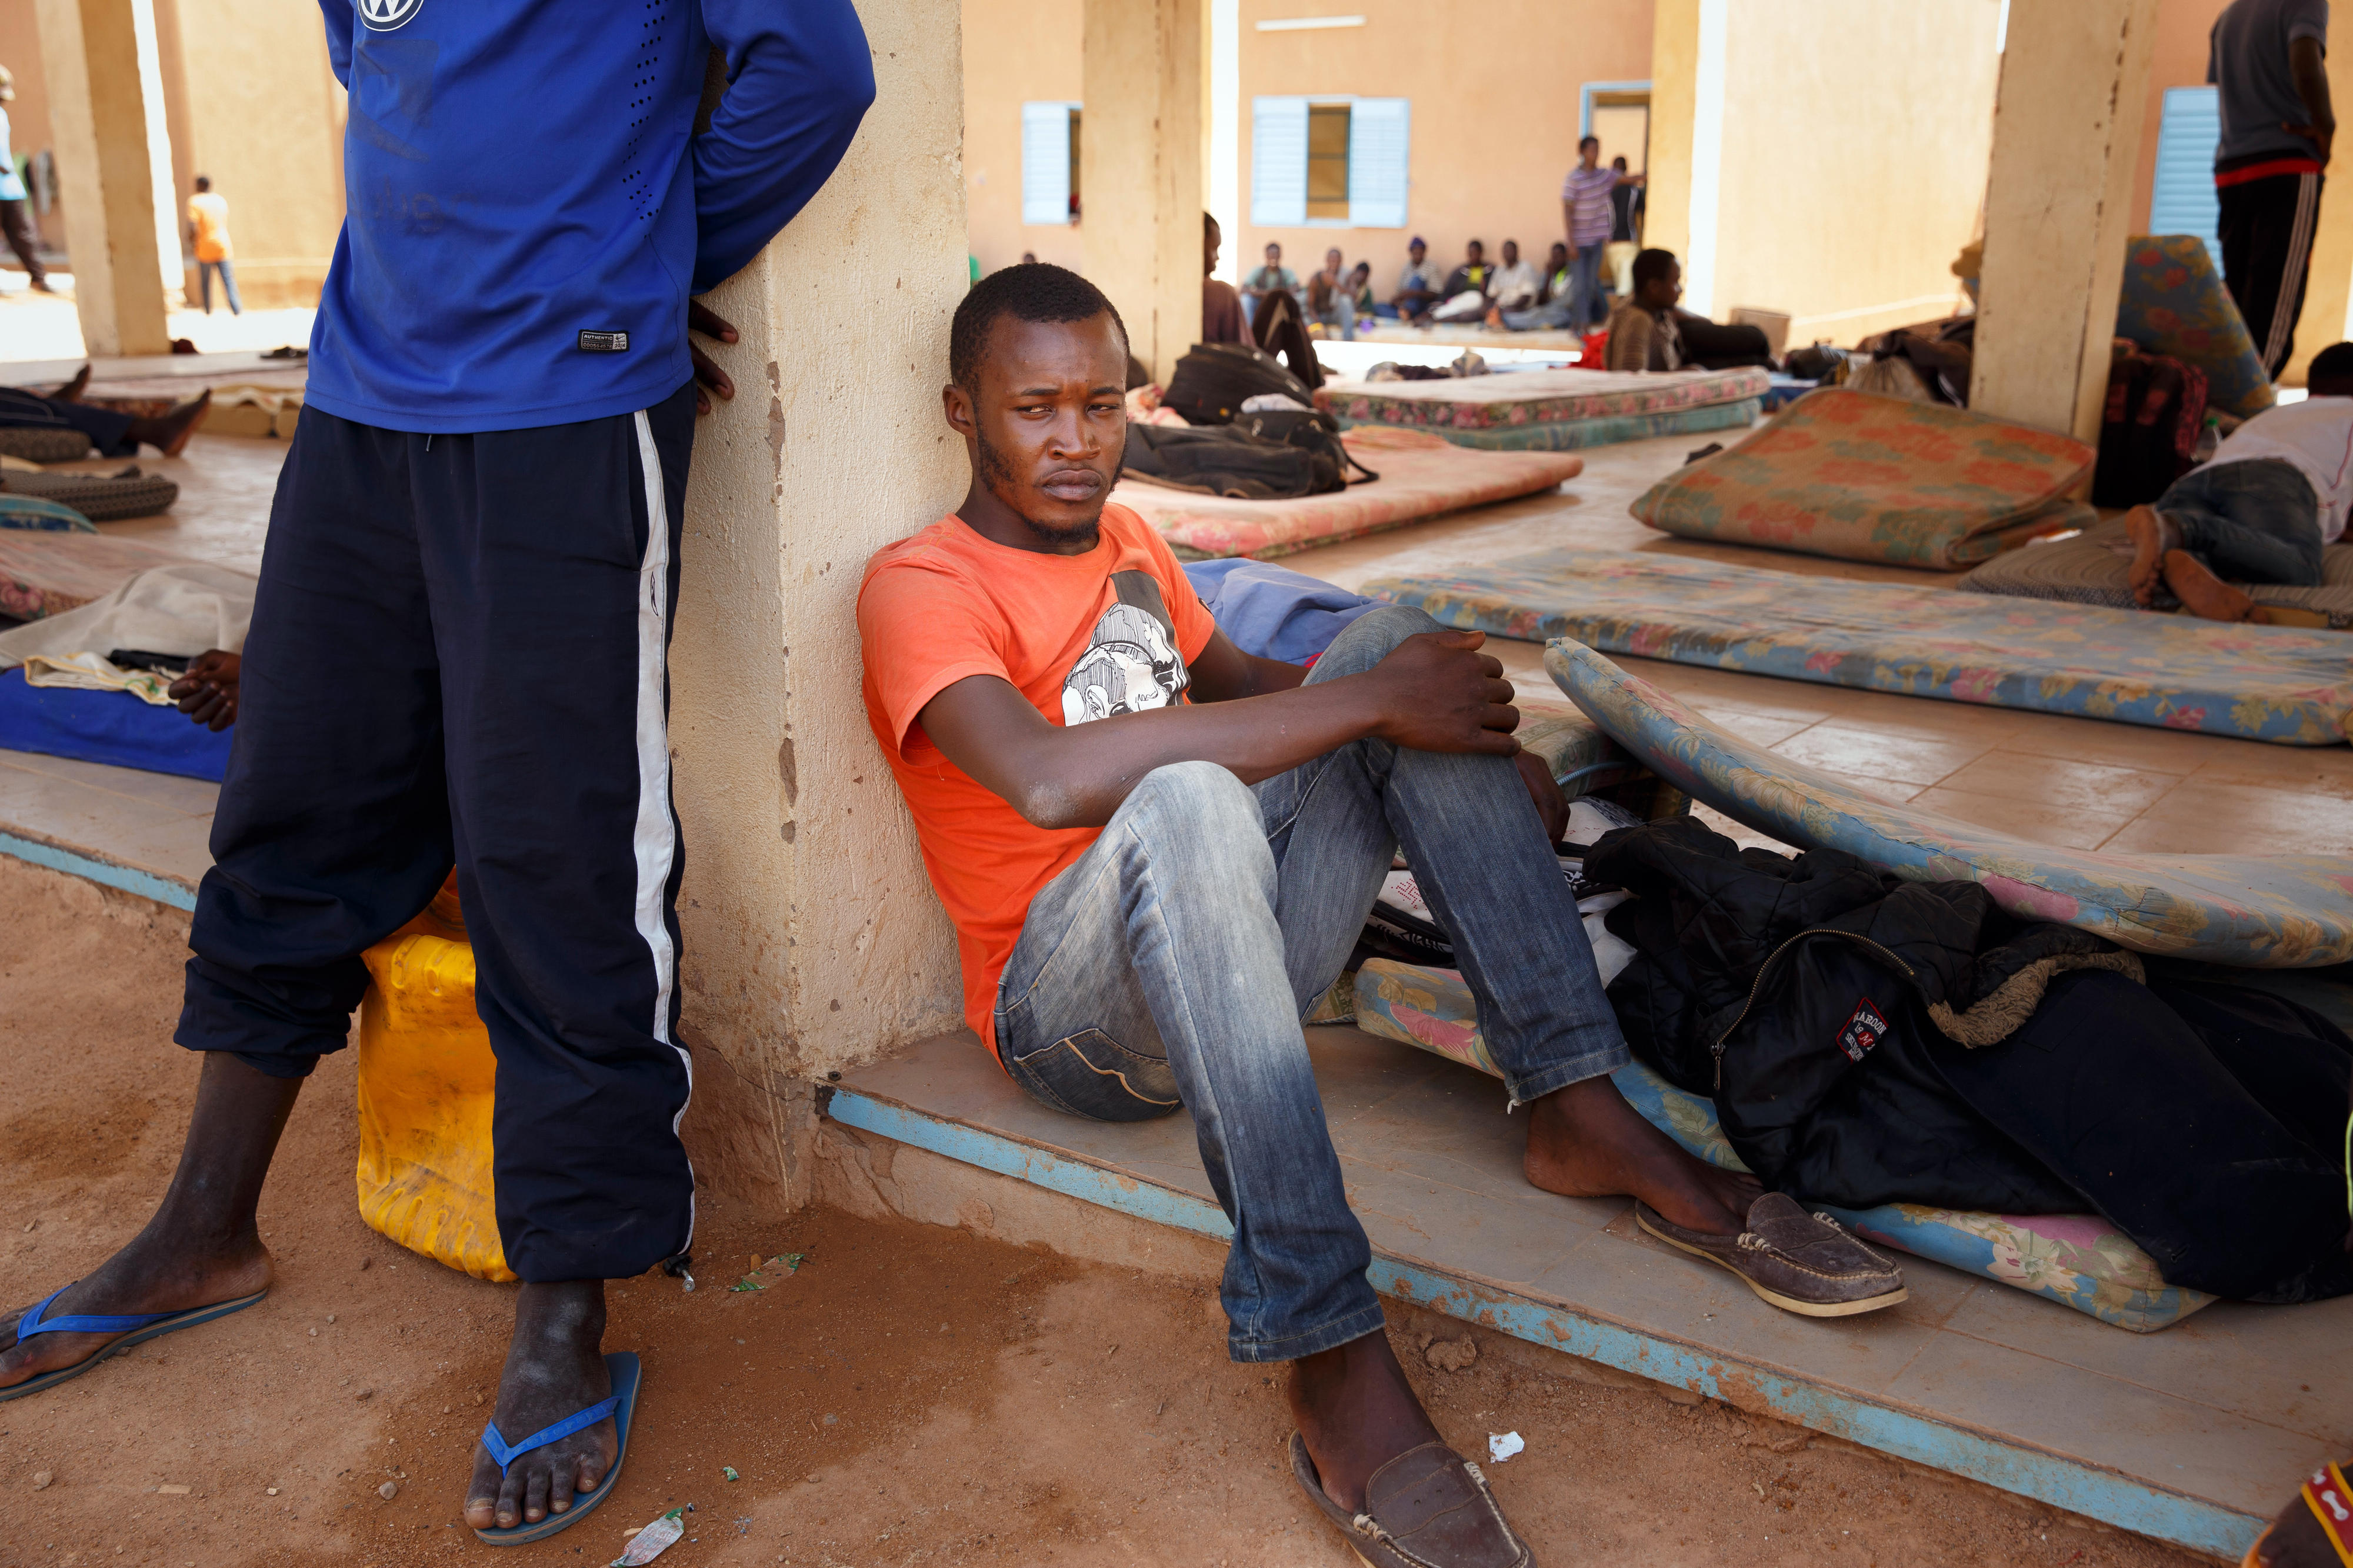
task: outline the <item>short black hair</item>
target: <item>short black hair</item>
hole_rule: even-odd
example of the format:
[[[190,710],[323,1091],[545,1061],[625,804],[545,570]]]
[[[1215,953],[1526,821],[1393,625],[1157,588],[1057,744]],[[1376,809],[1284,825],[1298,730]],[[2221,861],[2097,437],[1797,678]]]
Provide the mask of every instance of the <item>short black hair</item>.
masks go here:
[[[199,192],[205,192],[209,190],[211,183],[207,175],[198,174],[194,177],[193,184],[195,190]]]
[[[1678,268],[1679,264],[1673,252],[1665,249],[1653,247],[1640,251],[1631,264],[1631,277],[1634,289],[1638,291],[1650,282],[1665,279],[1670,269]]]
[[[1478,248],[1483,250],[1484,247],[1482,241],[1476,238],[1471,238],[1466,243],[1466,252],[1472,248]]]
[[[955,311],[951,327],[950,370],[952,381],[969,391],[977,391],[977,370],[996,322],[1006,316],[1022,321],[1057,323],[1086,321],[1108,312],[1125,349],[1129,338],[1123,320],[1104,293],[1076,272],[1050,263],[1027,263],[1007,268],[986,277],[971,288]]]
[[[2339,342],[2323,350],[2314,357],[2307,369],[2306,377],[2308,386],[2326,381],[2335,383],[2353,382],[2353,342]]]
[[[1581,138],[1577,145],[1580,153],[1588,145],[1599,148],[1600,144],[1600,140],[1597,135],[1588,134]]]

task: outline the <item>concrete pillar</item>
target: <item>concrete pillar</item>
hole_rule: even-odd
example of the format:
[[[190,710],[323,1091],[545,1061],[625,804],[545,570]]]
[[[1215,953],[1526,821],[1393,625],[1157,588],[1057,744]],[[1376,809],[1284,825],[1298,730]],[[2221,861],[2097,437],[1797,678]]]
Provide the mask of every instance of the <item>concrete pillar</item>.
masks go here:
[[[1985,247],[1971,386],[1972,409],[2096,442],[2108,374],[2155,30],[2158,0],[2012,0],[1999,89],[1986,208]]]
[[[774,1204],[805,1201],[812,1085],[832,1071],[956,1026],[962,1005],[954,936],[923,869],[912,822],[864,718],[854,600],[869,554],[952,510],[968,482],[964,450],[940,412],[951,318],[966,288],[959,0],[905,0],[862,7],[879,93],[839,170],[782,236],[707,301],[741,330],[742,342],[715,350],[739,391],[699,426],[681,543],[681,591],[671,658],[675,800],[684,830],[682,1037],[696,1049],[697,1086],[689,1142],[706,1182]],[[871,258],[872,267],[843,269],[843,255]]]
[[[36,0],[45,76],[51,96],[52,132],[60,181],[66,194],[67,240],[86,351],[95,356],[168,353],[170,344],[164,289],[180,287],[177,228],[152,0]]]
[[[1112,299],[1128,327],[1132,353],[1165,385],[1180,356],[1201,337],[1203,152],[1208,113],[1208,0],[1085,0],[1083,16],[1084,109],[1082,135],[1082,229],[1088,276]]]
[[[2353,189],[2347,188],[2353,165],[2332,165],[2330,172],[2339,177],[2325,186],[2314,237],[2307,289],[2295,329],[2295,350],[2278,380],[2281,385],[2304,386],[2310,361],[2320,350],[2353,336]],[[2353,7],[2338,6],[2330,11],[2327,71],[2331,100],[2341,116],[2353,107]]]

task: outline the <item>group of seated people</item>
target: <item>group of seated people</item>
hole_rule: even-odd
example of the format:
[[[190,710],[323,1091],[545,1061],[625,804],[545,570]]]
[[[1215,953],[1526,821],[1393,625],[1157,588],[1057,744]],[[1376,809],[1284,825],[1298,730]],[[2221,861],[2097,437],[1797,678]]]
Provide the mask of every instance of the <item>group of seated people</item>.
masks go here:
[[[1387,308],[1374,301],[1367,262],[1348,267],[1339,247],[1327,248],[1324,267],[1303,282],[1283,262],[1281,244],[1266,245],[1263,264],[1246,275],[1238,289],[1211,277],[1204,278],[1204,341],[1250,342],[1271,352],[1294,332],[1303,346],[1310,325],[1321,325],[1324,336],[1354,341],[1361,319],[1385,315],[1416,325],[1434,321],[1480,322],[1495,331],[1575,330],[1587,310],[1567,245],[1556,242],[1541,269],[1525,260],[1515,239],[1503,242],[1501,265],[1488,261],[1482,240],[1469,240],[1463,262],[1442,277],[1429,259],[1426,241],[1417,235],[1409,243],[1408,265]],[[1664,371],[1694,366],[1718,370],[1774,363],[1764,331],[1751,325],[1722,324],[1681,309],[1681,268],[1672,252],[1653,248],[1638,252],[1631,268],[1631,292],[1615,300],[1606,317],[1602,367],[1613,371]],[[1215,220],[1205,216],[1205,272],[1214,270],[1221,237]]]

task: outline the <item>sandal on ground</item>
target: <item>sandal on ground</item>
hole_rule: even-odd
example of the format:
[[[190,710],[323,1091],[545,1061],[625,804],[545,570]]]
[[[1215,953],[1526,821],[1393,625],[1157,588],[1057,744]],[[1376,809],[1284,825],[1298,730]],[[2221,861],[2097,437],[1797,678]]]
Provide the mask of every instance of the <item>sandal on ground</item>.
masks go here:
[[[617,1450],[611,1466],[594,1489],[575,1494],[569,1507],[537,1522],[503,1529],[476,1529],[478,1539],[493,1546],[523,1544],[550,1537],[579,1521],[609,1497],[626,1456],[634,1408],[641,1381],[640,1359],[632,1352],[612,1352],[603,1357],[614,1393],[609,1397],[510,1445],[504,1441],[494,1422],[487,1424],[480,1443],[499,1464],[502,1474],[521,1457],[612,1417],[617,1426]]]
[[[123,1336],[104,1345],[79,1363],[35,1377],[24,1383],[0,1389],[0,1403],[32,1394],[79,1375],[106,1360],[147,1341],[239,1311],[263,1300],[268,1290],[185,1311],[124,1315],[70,1314],[45,1319],[42,1313],[70,1287],[71,1283],[37,1303],[20,1317],[14,1333],[19,1343],[37,1334],[50,1332],[120,1333]]]
[[[1670,1246],[1715,1263],[1737,1276],[1765,1300],[1789,1312],[1814,1317],[1839,1317],[1877,1310],[1905,1301],[1909,1294],[1899,1268],[1824,1215],[1810,1215],[1786,1194],[1766,1193],[1750,1205],[1745,1229],[1736,1237],[1690,1230],[1669,1222],[1645,1204],[1637,1203],[1636,1215],[1641,1229]]]
[[[1294,1478],[1316,1506],[1342,1531],[1358,1559],[1372,1568],[1533,1568],[1533,1556],[1505,1520],[1478,1468],[1439,1442],[1426,1443],[1396,1457],[1376,1470],[1366,1484],[1364,1510],[1352,1514],[1326,1495],[1302,1435],[1293,1433],[1287,1450]]]
[[[2353,1485],[2348,1485],[2345,1466],[2327,1463],[2307,1480],[2297,1496],[2266,1529],[2242,1561],[2241,1568],[2353,1568]]]

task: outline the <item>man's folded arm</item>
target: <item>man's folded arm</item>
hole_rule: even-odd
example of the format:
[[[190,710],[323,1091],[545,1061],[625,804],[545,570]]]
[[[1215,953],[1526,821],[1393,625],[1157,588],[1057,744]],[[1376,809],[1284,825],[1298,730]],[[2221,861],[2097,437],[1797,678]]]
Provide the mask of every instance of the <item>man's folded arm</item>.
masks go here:
[[[706,29],[726,56],[729,84],[705,132],[691,142],[700,242],[691,292],[702,293],[739,270],[806,205],[839,164],[876,93],[871,51],[850,0],[702,0]]]
[[[1493,659],[1469,652],[1482,640],[1476,633],[1414,637],[1374,670],[1306,686],[1111,717],[1073,726],[1051,724],[1011,683],[995,676],[969,676],[943,689],[923,707],[918,721],[947,759],[1039,827],[1103,826],[1142,778],[1158,767],[1190,760],[1215,763],[1253,784],[1369,734],[1425,750],[1514,755],[1517,711],[1509,706],[1512,690]],[[1222,661],[1204,649],[1212,668]]]

